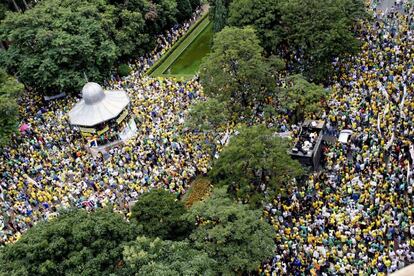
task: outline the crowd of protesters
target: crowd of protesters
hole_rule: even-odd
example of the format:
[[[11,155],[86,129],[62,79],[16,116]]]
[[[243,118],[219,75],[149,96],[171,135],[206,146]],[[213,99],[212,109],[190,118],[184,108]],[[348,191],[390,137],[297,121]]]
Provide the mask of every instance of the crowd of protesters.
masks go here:
[[[376,10],[374,22],[366,22],[361,29],[362,53],[345,61],[336,62],[338,77],[332,88],[333,92],[324,116],[331,134],[343,129],[351,129],[354,133],[348,143],[329,144],[324,148],[325,166],[321,172],[310,175],[306,185],[290,189],[288,196],[279,197],[266,207],[265,213],[276,231],[276,248],[274,258],[260,269],[263,275],[385,275],[414,262],[414,175],[412,171],[414,155],[414,35],[413,9],[402,0],[386,14]],[[134,72],[125,79],[114,78],[107,83],[108,87],[126,89],[131,99],[132,113],[137,117],[138,135],[124,146],[111,149],[110,159],[94,158],[83,149],[83,142],[78,132],[68,126],[66,114],[76,100],[69,98],[40,106],[37,98],[26,99],[21,111],[29,128],[13,139],[13,144],[0,153],[1,178],[0,187],[0,245],[15,241],[28,228],[38,221],[56,215],[60,208],[74,207],[95,208],[112,204],[116,210],[128,214],[130,205],[142,193],[153,187],[162,187],[178,194],[183,193],[194,175],[207,172],[211,158],[206,148],[204,135],[185,131],[184,122],[186,111],[193,100],[203,98],[202,89],[196,79],[185,82],[169,79],[153,79],[142,75],[178,37],[188,29],[188,25],[173,30],[166,36],[159,38],[157,50],[132,65]],[[280,132],[291,130],[286,116],[266,118],[263,111],[263,118],[254,117],[253,121],[266,122],[269,127],[277,127]]]
[[[354,132],[349,142],[327,145],[325,149],[325,168],[320,172],[312,175],[303,187],[293,189],[286,198],[278,197],[265,210],[277,233],[276,240],[277,247],[275,257],[260,270],[263,275],[347,275],[386,275],[414,262],[414,176],[412,171],[414,159],[413,141],[414,137],[414,10],[400,0],[396,7],[386,12],[376,10],[374,22],[366,23],[360,33],[363,44],[361,53],[347,61],[337,62],[338,76],[325,118],[331,128],[338,130],[349,129]]]
[[[128,215],[130,203],[135,201],[140,194],[154,187],[161,187],[178,194],[184,193],[191,179],[198,173],[205,173],[208,169],[210,157],[203,148],[204,136],[186,132],[184,128],[184,117],[190,103],[202,95],[202,89],[196,80],[184,82],[173,80],[147,78],[140,73],[145,70],[189,28],[191,20],[179,28],[175,27],[164,36],[159,37],[159,44],[154,52],[132,64],[134,70],[128,78],[123,80],[115,77],[106,83],[108,89],[121,88],[126,90],[131,100],[132,112],[136,117],[139,133],[125,145],[110,150],[108,159],[103,156],[94,157],[84,150],[84,141],[77,130],[68,124],[67,113],[77,100],[71,97],[51,102],[43,102],[39,96],[24,97],[20,112],[23,119],[22,133],[14,137],[11,143],[0,152],[0,245],[16,241],[22,233],[38,221],[56,216],[61,208],[80,207],[91,209],[111,204],[115,209]]]

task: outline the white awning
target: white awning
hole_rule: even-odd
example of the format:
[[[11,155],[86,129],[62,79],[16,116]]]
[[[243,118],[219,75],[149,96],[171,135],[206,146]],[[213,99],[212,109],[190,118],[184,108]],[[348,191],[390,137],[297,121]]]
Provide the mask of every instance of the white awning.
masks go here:
[[[82,89],[82,98],[72,109],[69,113],[69,120],[72,125],[85,126],[93,126],[117,117],[125,108],[129,103],[130,101],[125,91],[120,90],[118,91],[104,91],[98,83],[89,82]]]

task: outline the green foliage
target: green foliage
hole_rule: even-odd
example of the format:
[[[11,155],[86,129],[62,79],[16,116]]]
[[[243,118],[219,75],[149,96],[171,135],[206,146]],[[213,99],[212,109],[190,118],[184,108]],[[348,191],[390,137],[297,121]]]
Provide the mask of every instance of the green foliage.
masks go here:
[[[41,2],[33,8],[23,13],[15,14],[7,16],[0,28],[0,39],[11,41],[12,43],[7,51],[0,51],[0,59],[9,71],[18,72],[19,79],[25,84],[45,93],[52,94],[63,90],[67,92],[78,91],[85,81],[84,74],[92,81],[102,82],[107,75],[117,56],[117,49],[109,34],[115,23],[115,11],[113,6],[107,5],[104,0],[91,0],[87,1],[69,0],[47,0]]]
[[[107,0],[107,1],[109,4],[117,6],[120,9],[126,9],[132,11],[137,11],[142,12],[144,13],[148,11],[150,5],[149,1],[145,0]]]
[[[215,263],[207,254],[199,250],[194,249],[193,246],[186,241],[164,241],[158,238],[152,239],[145,237],[138,237],[135,241],[128,244],[124,250],[124,259],[129,266],[135,271],[137,275],[170,276],[183,275],[214,275],[213,270]]]
[[[150,2],[148,11],[145,15],[145,19],[147,20],[147,30],[152,34],[157,34],[176,23],[177,22],[176,18],[177,12],[178,14],[177,4],[176,0],[158,0]]]
[[[121,64],[118,68],[118,74],[122,77],[128,76],[130,74],[131,70],[131,68],[126,64]]]
[[[229,143],[222,151],[218,160],[214,163],[210,174],[215,182],[224,184],[229,186],[229,191],[232,196],[254,204],[260,205],[262,200],[268,195],[270,199],[283,188],[294,178],[303,174],[303,169],[297,161],[291,159],[287,152],[288,148],[287,141],[274,135],[273,131],[260,124],[259,126],[247,127],[240,128],[238,135],[231,138]]]
[[[121,59],[126,60],[132,56],[136,56],[144,54],[145,50],[148,50],[147,45],[151,39],[149,34],[145,30],[145,21],[143,16],[141,12],[137,11],[132,11],[125,9],[121,9],[118,13],[118,18],[117,27],[113,29],[113,33],[114,41],[117,46],[118,50],[118,55]]]
[[[174,24],[190,17],[194,9],[189,0],[158,0],[154,1],[140,0],[42,0],[37,5],[23,13],[10,13],[0,25],[0,40],[11,42],[8,51],[0,51],[0,61],[9,72],[15,73],[23,83],[44,94],[53,94],[61,92],[78,92],[85,82],[85,75],[89,81],[102,82],[110,73],[113,65],[143,54],[153,48],[157,35]],[[0,6],[0,17],[4,13]],[[194,5],[199,0],[194,0]]]
[[[230,114],[227,103],[220,101],[214,98],[210,98],[205,101],[199,101],[194,103],[189,110],[189,114],[188,118],[186,122],[186,126],[193,130],[203,131],[204,133],[210,135],[207,137],[212,137],[215,142],[213,143],[206,143],[205,145],[211,147],[211,156],[215,156],[216,152],[216,142],[221,142],[221,135],[225,130],[228,126],[228,123],[230,119]]]
[[[293,113],[293,120],[295,123],[303,120],[305,116],[313,114],[318,115],[323,109],[322,103],[328,98],[329,92],[325,90],[322,86],[310,83],[300,75],[295,75],[287,78],[288,85],[286,88],[282,89],[278,95],[279,99],[279,102],[283,103],[284,106]]]
[[[20,240],[1,249],[0,254],[0,274],[25,275],[109,275],[113,273],[121,274],[126,267],[122,260],[123,242],[132,240],[132,231],[128,224],[120,215],[104,208],[93,213],[89,213],[83,210],[76,210],[63,214],[53,221],[39,223],[25,233]]]
[[[195,231],[190,235],[190,239],[193,243],[194,248],[206,252],[208,256],[216,261],[216,270],[218,275],[233,275],[237,273],[248,272],[254,271],[261,263],[272,256],[275,248],[273,237],[274,233],[270,224],[260,218],[261,214],[261,210],[251,210],[247,205],[239,204],[228,198],[225,187],[220,189],[215,189],[211,197],[201,202],[194,204],[186,218],[193,223],[197,221],[198,225]]]
[[[228,11],[228,7],[230,3],[230,0],[210,0],[210,16],[211,20],[213,23],[213,31],[215,32],[219,32],[225,27],[227,23]]]
[[[332,71],[332,67],[331,63],[335,57],[341,57],[348,54],[353,54],[357,52],[360,45],[359,41],[355,38],[352,30],[356,19],[360,18],[364,13],[364,4],[362,0],[358,1],[350,0],[312,0],[308,1],[294,0],[283,0],[281,6],[281,10],[283,26],[289,26],[289,29],[284,28],[282,33],[283,43],[287,45],[291,51],[298,51],[300,48],[303,52],[303,64],[305,71],[305,76],[312,80],[323,81],[326,76]]]
[[[212,52],[203,61],[200,71],[200,79],[207,96],[215,98],[221,102],[228,102],[233,110],[253,108],[254,105],[263,101],[265,97],[272,93],[274,88],[274,81],[271,76],[271,71],[269,65],[262,55],[263,51],[255,34],[253,29],[249,27],[243,29],[226,27],[219,33],[215,34]]]
[[[181,218],[186,212],[183,202],[177,200],[174,194],[164,190],[151,190],[151,191],[141,196],[132,209],[132,218],[136,220],[143,230],[143,235],[151,237],[158,237],[162,239],[177,240],[184,238],[191,230],[192,226]]]
[[[10,138],[12,134],[16,132],[18,128],[18,112],[19,108],[17,102],[17,98],[24,88],[22,84],[17,82],[15,79],[7,75],[3,69],[0,69],[0,146],[8,143]]]
[[[354,37],[353,29],[357,20],[367,16],[362,0],[283,0],[277,2],[270,0],[234,0],[230,7],[228,23],[234,26],[244,26],[251,25],[255,27],[261,40],[263,46],[268,53],[279,53],[283,51],[288,62],[298,71],[303,70],[306,77],[312,80],[323,81],[332,73],[331,63],[334,58],[355,53],[359,48],[360,42]],[[300,56],[300,61],[293,59],[294,55]]]
[[[189,111],[189,115],[186,123],[187,127],[207,132],[218,132],[221,127],[225,126],[229,119],[230,113],[229,115],[228,109],[225,102],[221,102],[214,98],[210,98],[205,101],[199,101],[194,103],[191,107]]]
[[[272,55],[268,57],[268,61],[271,68],[274,72],[278,72],[282,71],[286,69],[286,62],[281,58],[278,56]]]
[[[0,3],[0,21],[4,19],[6,15],[7,10],[8,12],[8,6],[7,8],[6,4],[2,3]]]
[[[252,25],[256,29],[258,37],[260,38],[261,44],[266,51],[276,53],[281,39],[280,20],[281,18],[278,1],[270,0],[233,0],[229,8],[229,14],[228,19],[229,25],[240,27]]]
[[[192,12],[192,8],[191,4],[189,0],[177,0],[177,20],[180,22],[188,19],[191,18]]]
[[[191,7],[194,12],[201,4],[201,0],[190,0]]]

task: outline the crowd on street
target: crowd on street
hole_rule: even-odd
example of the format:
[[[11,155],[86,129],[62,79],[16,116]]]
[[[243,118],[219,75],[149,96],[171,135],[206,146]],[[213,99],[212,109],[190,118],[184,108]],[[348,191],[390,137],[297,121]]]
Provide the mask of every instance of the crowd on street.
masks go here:
[[[346,144],[336,143],[325,147],[325,168],[319,173],[312,174],[304,187],[292,189],[287,197],[276,198],[265,210],[266,215],[271,221],[277,233],[276,240],[277,248],[275,257],[260,270],[263,275],[347,275],[386,275],[414,262],[414,176],[413,172],[414,150],[412,143],[414,138],[414,18],[414,10],[400,0],[397,7],[386,12],[376,10],[374,22],[365,23],[360,32],[364,50],[358,55],[343,62],[337,62],[338,78],[332,88],[333,92],[324,117],[329,125],[338,130],[349,129],[353,131],[352,139]]]

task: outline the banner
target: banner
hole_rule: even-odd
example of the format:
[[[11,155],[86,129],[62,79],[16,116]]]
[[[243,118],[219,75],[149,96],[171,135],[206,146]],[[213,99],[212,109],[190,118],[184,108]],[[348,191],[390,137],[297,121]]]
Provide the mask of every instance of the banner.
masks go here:
[[[129,139],[136,133],[137,129],[136,123],[135,122],[133,118],[132,117],[128,123],[125,127],[119,134],[120,139],[124,141]]]
[[[128,113],[128,109],[126,109],[126,111],[125,109],[116,121],[118,124],[120,123],[127,117]]]
[[[97,132],[98,135],[100,135],[104,133],[109,130],[109,128],[107,125],[105,128]]]

